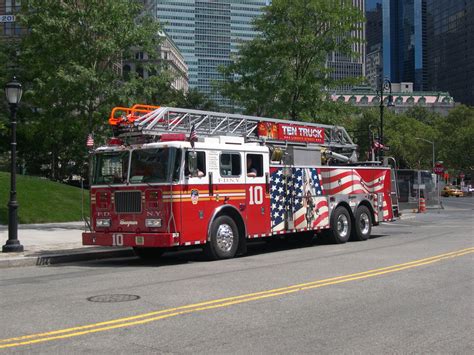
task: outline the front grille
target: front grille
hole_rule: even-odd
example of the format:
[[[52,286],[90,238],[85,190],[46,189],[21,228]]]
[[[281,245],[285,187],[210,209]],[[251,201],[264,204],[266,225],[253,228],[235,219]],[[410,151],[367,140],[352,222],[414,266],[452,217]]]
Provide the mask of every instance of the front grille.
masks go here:
[[[115,213],[141,213],[141,191],[120,191],[115,193],[114,197],[115,201]]]

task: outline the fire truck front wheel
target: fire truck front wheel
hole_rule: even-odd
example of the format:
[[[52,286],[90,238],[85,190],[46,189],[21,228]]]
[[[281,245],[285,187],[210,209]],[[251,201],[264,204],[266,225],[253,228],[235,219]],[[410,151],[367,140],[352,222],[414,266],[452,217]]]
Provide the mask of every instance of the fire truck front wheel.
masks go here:
[[[371,214],[369,210],[366,206],[359,206],[356,211],[354,218],[355,222],[352,230],[352,237],[351,235],[352,240],[360,241],[364,241],[370,238],[371,232],[372,221]]]
[[[333,243],[338,244],[346,243],[349,239],[351,232],[351,220],[350,215],[347,209],[342,206],[338,206],[334,211],[331,217],[331,221],[330,225],[331,227],[331,231],[330,236]]]
[[[210,238],[204,250],[209,260],[226,259],[234,257],[238,249],[239,238],[238,229],[234,221],[230,216],[223,215],[216,218],[213,222],[210,231]]]

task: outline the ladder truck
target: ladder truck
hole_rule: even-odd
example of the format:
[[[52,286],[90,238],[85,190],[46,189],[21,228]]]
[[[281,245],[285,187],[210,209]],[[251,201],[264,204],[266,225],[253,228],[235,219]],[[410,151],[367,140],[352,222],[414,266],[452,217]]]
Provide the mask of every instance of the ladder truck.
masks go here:
[[[337,126],[169,107],[136,105],[130,108],[114,107],[109,120],[115,134],[106,144],[92,151],[92,165],[90,181],[90,202],[91,210],[89,228],[82,236],[83,245],[133,247],[137,255],[144,258],[158,257],[163,251],[189,247],[201,247],[210,259],[223,259],[246,253],[247,242],[252,239],[283,235],[290,236],[324,234],[335,243],[346,243],[349,239],[363,241],[370,238],[372,227],[393,219],[391,168],[382,166],[357,163],[357,147],[343,127]]]

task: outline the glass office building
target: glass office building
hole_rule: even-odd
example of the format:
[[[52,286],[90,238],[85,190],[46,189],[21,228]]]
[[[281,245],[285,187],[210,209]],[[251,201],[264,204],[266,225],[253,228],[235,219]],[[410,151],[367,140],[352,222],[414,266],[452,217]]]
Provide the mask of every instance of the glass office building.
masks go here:
[[[365,6],[366,26],[366,57],[365,64],[366,68],[365,75],[368,83],[372,89],[377,89],[383,75],[383,57],[382,53],[383,49],[382,43],[383,39],[382,31],[383,27],[382,22],[382,0],[366,0]]]
[[[420,91],[425,90],[426,82],[426,0],[383,0],[383,64],[384,76],[397,83],[402,82],[414,82],[414,91]]]
[[[331,69],[331,77],[336,80],[342,80],[350,78],[360,78],[365,76],[365,63],[366,47],[365,40],[366,36],[365,29],[365,23],[362,23],[360,29],[351,32],[350,36],[357,38],[360,42],[353,44],[352,48],[354,55],[352,56],[348,56],[337,52],[333,52],[328,55],[327,62],[327,67]],[[363,14],[365,11],[365,0],[352,0],[353,6],[359,9]],[[341,88],[348,89],[352,86],[350,85],[346,85]]]
[[[428,89],[449,91],[456,101],[474,106],[474,0],[426,0],[427,16],[427,34],[428,38],[427,53]]]
[[[189,88],[195,88],[209,96],[223,108],[232,109],[232,103],[218,95],[215,91],[213,83],[224,79],[218,70],[219,66],[224,66],[230,64],[234,54],[237,54],[239,44],[254,38],[256,33],[252,25],[253,19],[262,14],[262,8],[271,2],[267,0],[244,0],[240,1],[226,0],[157,0],[157,17],[164,26],[165,30],[177,45],[184,57],[189,68]]]

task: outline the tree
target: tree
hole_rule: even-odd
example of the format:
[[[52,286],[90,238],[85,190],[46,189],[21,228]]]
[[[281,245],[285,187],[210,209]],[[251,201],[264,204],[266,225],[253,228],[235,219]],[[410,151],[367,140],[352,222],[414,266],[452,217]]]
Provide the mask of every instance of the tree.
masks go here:
[[[30,110],[21,115],[27,123],[19,125],[20,157],[36,170],[40,165],[50,164],[52,177],[58,179],[69,173],[67,167],[80,172],[86,159],[85,139],[88,133],[94,131],[98,140],[111,106],[143,102],[161,104],[171,96],[171,77],[155,59],[160,40],[158,33],[161,27],[152,17],[144,14],[139,1],[119,0],[90,0],[86,1],[68,0],[24,0],[22,4],[22,10],[18,17],[21,23],[28,31],[20,42],[20,52],[15,70],[20,77],[25,89],[22,107]],[[145,79],[133,74],[126,77],[121,75],[121,61],[132,57],[136,51],[146,52],[151,60],[146,64],[148,71],[161,74]]]
[[[415,138],[422,138],[433,141],[436,133],[434,128],[406,114],[401,114],[387,113],[385,117],[385,143],[390,147],[390,151],[387,155],[394,156],[400,168],[419,169],[431,169],[432,165],[432,146]]]
[[[449,112],[449,114],[438,121],[436,125],[437,133],[437,155],[439,160],[443,160],[445,166],[452,169],[456,172],[465,172],[474,170],[474,156],[473,152],[474,142],[474,108],[462,105],[460,105]]]
[[[342,84],[345,82],[332,80],[329,76],[330,72],[326,65],[328,54],[335,52],[349,57],[354,55],[353,45],[359,41],[355,36],[350,36],[351,32],[358,30],[362,26],[363,16],[359,10],[352,5],[352,0],[329,1],[325,0],[297,0],[293,1],[275,0],[255,22],[255,28],[260,34],[254,39],[243,45],[234,63],[221,69],[227,80],[219,87],[222,95],[245,107],[247,113],[261,115],[287,117],[294,120],[316,116],[326,98],[328,89]]]
[[[177,106],[179,107],[199,110],[214,111],[218,111],[219,108],[217,104],[204,94],[200,92],[197,89],[193,88],[186,93],[179,91],[178,102]]]

